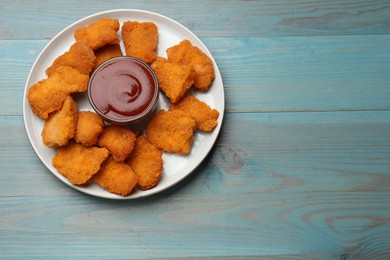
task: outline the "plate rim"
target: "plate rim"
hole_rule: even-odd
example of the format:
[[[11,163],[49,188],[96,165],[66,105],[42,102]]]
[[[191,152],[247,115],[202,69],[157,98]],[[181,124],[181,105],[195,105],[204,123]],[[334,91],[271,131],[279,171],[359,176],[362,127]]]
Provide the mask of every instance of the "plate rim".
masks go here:
[[[112,9],[91,14],[81,18],[73,22],[61,30],[47,42],[33,62],[29,71],[24,88],[23,95],[22,110],[24,127],[28,137],[31,146],[40,160],[45,166],[48,171],[63,183],[72,188],[80,192],[93,197],[116,200],[129,200],[138,199],[151,196],[171,188],[185,179],[198,168],[201,163],[207,158],[219,137],[224,119],[225,109],[225,97],[223,80],[218,65],[210,51],[199,37],[182,24],[164,15],[146,10],[136,9]],[[215,138],[206,144],[206,152],[200,155],[202,158],[181,177],[177,180],[170,183],[159,189],[151,189],[147,191],[142,191],[135,196],[130,195],[128,196],[122,196],[111,193],[110,192],[108,197],[103,194],[97,194],[87,189],[82,186],[78,186],[71,183],[59,173],[55,174],[47,164],[34,144],[32,139],[33,137],[28,128],[27,120],[27,93],[30,87],[29,83],[36,65],[46,51],[52,44],[55,41],[72,27],[89,19],[104,15],[108,15],[115,18],[115,14],[120,13],[133,13],[146,14],[154,16],[174,24],[180,27],[197,40],[197,44],[202,45],[203,49],[207,51],[208,56],[212,60],[215,73],[219,78],[221,85],[222,101],[219,101],[222,109],[219,112],[220,122],[212,132],[216,131]],[[61,178],[57,175],[60,175],[64,178]]]

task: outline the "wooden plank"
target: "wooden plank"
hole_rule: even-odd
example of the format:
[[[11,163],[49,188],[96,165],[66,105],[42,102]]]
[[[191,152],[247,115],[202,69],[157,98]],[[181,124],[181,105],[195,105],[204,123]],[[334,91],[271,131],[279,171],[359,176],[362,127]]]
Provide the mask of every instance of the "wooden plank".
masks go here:
[[[251,186],[254,179],[261,178],[255,189],[251,190],[253,194],[287,189],[300,191],[302,185],[310,191],[331,192],[362,192],[389,191],[390,145],[390,112],[360,112],[285,113],[226,113],[221,134],[216,145],[208,158],[197,170],[202,173],[201,182],[207,183],[207,187],[194,189],[201,193],[213,188],[220,187],[220,177],[232,178],[232,184],[244,186]],[[32,195],[37,196],[52,191],[51,184],[55,178],[42,164],[32,149],[23,125],[23,119],[19,116],[1,116],[0,121],[0,161],[3,168],[1,178],[8,180],[8,185],[2,188],[2,196]],[[65,195],[61,190],[57,195]],[[33,186],[40,186],[39,191]],[[68,189],[67,185],[62,188]]]
[[[315,0],[310,2],[301,0],[295,1],[286,0],[276,1],[271,0],[253,1],[237,1],[233,0],[227,1],[159,1],[112,1],[108,4],[104,2],[89,0],[80,2],[75,0],[63,2],[59,1],[17,1],[3,0],[0,4],[1,13],[0,18],[0,39],[48,39],[52,37],[65,27],[81,18],[97,12],[115,9],[141,9],[159,13],[176,20],[200,36],[275,36],[288,35],[334,35],[357,34],[390,34],[390,4],[387,0],[375,1],[336,0],[328,1]],[[58,10],[61,10],[61,15],[58,15]]]
[[[226,99],[226,111],[238,112],[323,111],[354,110],[390,110],[390,93],[389,89],[390,75],[390,35],[382,35],[360,36],[351,36],[286,37],[268,37],[206,38],[202,39],[213,54],[220,69],[224,83]],[[0,49],[2,53],[0,60],[0,69],[4,72],[0,80],[0,115],[19,115],[23,112],[20,103],[23,94],[25,82],[32,64],[47,41],[0,41]]]
[[[219,64],[226,89],[227,109],[231,111],[251,112],[310,111],[359,110],[388,110],[390,103],[390,93],[389,88],[390,76],[388,72],[390,68],[390,39],[389,35],[371,36],[358,36],[278,37],[250,37],[230,39],[231,38],[205,40]]]
[[[129,202],[109,201],[91,197],[72,190],[58,181],[46,171],[32,151],[24,132],[22,118],[18,116],[0,116],[0,147],[1,183],[8,183],[0,189],[0,249],[3,257],[52,257],[66,255],[70,257],[98,257],[103,255],[108,258],[126,257],[131,258],[170,256],[180,257],[284,255],[317,259],[348,257],[355,259],[379,259],[388,257],[390,245],[390,172],[390,111],[366,111],[359,112],[285,113],[230,113],[226,115],[220,138],[210,155],[194,173],[178,185],[158,196]]]
[[[24,41],[0,41],[0,69],[2,72],[0,78],[0,98],[1,100],[0,105],[1,115],[22,115],[22,106],[23,94],[28,75],[33,63],[46,43],[36,41],[38,42]]]
[[[271,194],[256,198],[252,196],[242,203],[242,198],[226,197],[216,195],[214,199],[198,196],[181,198],[175,195],[136,202],[119,203],[110,201],[92,200],[88,197],[64,197],[60,196],[0,198],[2,230],[0,249],[3,257],[19,256],[50,257],[60,256],[75,257],[94,257],[117,258],[123,257],[135,259],[164,256],[168,257],[269,255],[296,254],[318,260],[322,255],[329,259],[335,259],[343,255],[349,256],[353,259],[380,259],[389,254],[389,229],[387,193],[369,193],[365,194],[337,193],[325,197],[321,193],[309,196],[302,193],[291,193],[285,196],[286,202],[279,201],[280,197],[273,198]]]
[[[374,1],[352,0],[322,0],[194,1],[121,0],[109,1],[4,1],[0,3],[0,163],[0,258],[41,259],[63,258],[82,259],[86,258],[131,259],[153,258],[158,259],[178,258],[184,259],[390,259],[390,31],[390,2],[385,0]],[[226,112],[221,134],[210,154],[188,178],[157,196],[131,201],[110,201],[92,197],[73,190],[53,176],[40,161],[31,146],[24,129],[21,104],[24,85],[30,68],[40,51],[51,38],[66,26],[87,15],[114,8],[136,8],[160,13],[178,21],[200,36],[217,61],[225,84]]]

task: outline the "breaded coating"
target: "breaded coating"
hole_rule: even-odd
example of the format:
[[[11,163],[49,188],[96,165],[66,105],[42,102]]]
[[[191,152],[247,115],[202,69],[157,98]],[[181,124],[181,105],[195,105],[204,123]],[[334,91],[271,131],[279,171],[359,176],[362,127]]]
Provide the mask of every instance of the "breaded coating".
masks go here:
[[[66,145],[70,139],[74,136],[76,128],[77,118],[77,104],[70,95],[64,100],[62,108],[58,111],[54,112],[50,114],[48,119],[45,121],[43,129],[41,133],[42,138],[44,145],[50,148],[55,148]]]
[[[134,149],[126,161],[130,166],[133,170],[137,176],[137,183],[139,188],[143,190],[147,190],[153,188],[158,182],[162,174],[163,164],[163,160],[162,158],[163,152],[147,141],[144,135],[137,138]]]
[[[191,87],[194,82],[195,73],[192,67],[187,65],[182,65],[170,62],[164,58],[158,57],[151,65],[152,68],[157,76],[160,88],[171,101],[172,103],[176,103],[183,97],[187,90]]]
[[[98,185],[110,192],[120,195],[125,196],[129,195],[136,186],[137,182],[137,177],[129,165],[124,162],[117,162],[110,156],[104,163],[101,167],[100,171],[95,175],[92,178]]]
[[[56,82],[58,78],[49,78],[40,81],[32,86],[29,90],[27,97],[31,108],[33,113],[41,118],[46,119],[48,118],[49,114],[60,109],[69,92],[63,89],[63,85]]]
[[[49,78],[42,80],[35,84],[29,89],[27,97],[30,105],[34,114],[44,119],[48,119],[49,113],[59,110],[61,108],[64,101],[69,94],[77,92],[83,92],[87,90],[89,76],[80,73],[74,69],[68,66],[62,66],[57,68]]]
[[[107,60],[111,58],[121,56],[123,55],[119,44],[108,44],[94,51],[96,58],[95,69],[102,63]]]
[[[154,145],[158,148],[166,152],[184,154],[188,154],[191,148],[194,135],[194,131],[196,127],[195,120],[188,114],[181,110],[170,111],[160,110],[148,123],[146,129],[146,134],[148,141]]]
[[[155,60],[157,56],[156,49],[158,38],[158,28],[153,22],[147,22],[125,21],[122,26],[121,33],[127,56],[132,56],[140,59],[144,61],[149,64]]]
[[[212,60],[203,52],[197,47],[192,45],[190,41],[184,40],[179,44],[171,47],[166,50],[168,56],[168,60],[175,63],[189,65],[193,67],[195,72],[194,87],[203,92],[207,91],[211,84],[215,76],[213,66]]]
[[[74,93],[82,93],[87,91],[88,86],[89,76],[80,73],[76,70],[68,66],[61,66],[56,69],[54,73],[50,78],[54,76],[54,75],[58,75],[58,81],[61,81],[56,83],[61,83],[61,85],[65,90],[71,94]]]
[[[103,131],[99,137],[97,142],[98,146],[107,148],[113,156],[114,160],[119,161],[124,161],[129,155],[132,151],[134,147],[136,139],[136,136],[131,130],[124,126],[106,125]]]
[[[99,48],[108,44],[112,44],[119,43],[119,38],[117,32],[120,26],[118,19],[104,18],[89,24],[88,26],[80,28],[75,31],[74,37],[76,40],[84,43],[92,49],[93,51]]]
[[[109,151],[104,148],[92,147],[87,147],[72,141],[67,146],[63,146],[59,148],[55,156],[53,157],[52,162],[53,166],[57,169],[57,171],[67,178],[72,184],[79,185],[85,184],[92,176],[98,172],[102,163],[107,159],[109,155]]]
[[[186,95],[181,101],[175,104],[171,104],[169,110],[182,110],[190,115],[196,122],[196,127],[200,130],[206,132],[211,132],[218,124],[217,120],[220,113],[215,109],[211,109],[210,106],[195,97],[190,95]]]
[[[91,111],[82,111],[78,113],[77,125],[75,134],[74,138],[76,142],[80,143],[86,146],[91,146],[96,144],[99,136],[103,131],[104,122],[102,118],[96,113]]]
[[[81,42],[75,42],[68,51],[56,58],[53,63],[50,67],[46,69],[46,74],[50,77],[57,68],[61,66],[68,66],[73,68],[79,72],[88,76],[94,67],[96,58],[94,53],[88,46]]]

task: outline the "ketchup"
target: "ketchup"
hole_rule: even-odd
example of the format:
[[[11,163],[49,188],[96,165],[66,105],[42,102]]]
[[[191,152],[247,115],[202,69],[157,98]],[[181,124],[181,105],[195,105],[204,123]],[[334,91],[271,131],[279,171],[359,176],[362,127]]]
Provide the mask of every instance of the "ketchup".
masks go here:
[[[89,97],[91,104],[98,113],[114,121],[117,120],[122,121],[131,118],[139,118],[149,111],[151,106],[156,102],[156,97],[158,94],[158,85],[157,80],[151,68],[144,62],[135,58],[124,56],[111,59],[102,64],[92,75],[89,84]]]

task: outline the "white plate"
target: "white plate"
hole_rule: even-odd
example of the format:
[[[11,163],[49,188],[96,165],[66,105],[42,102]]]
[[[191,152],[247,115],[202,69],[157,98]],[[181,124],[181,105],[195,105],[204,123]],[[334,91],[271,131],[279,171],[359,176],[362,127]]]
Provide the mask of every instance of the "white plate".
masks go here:
[[[107,11],[95,14],[84,18],[67,27],[54,37],[45,47],[37,58],[30,71],[25,87],[23,99],[23,112],[25,127],[32,146],[39,157],[45,165],[55,176],[68,185],[77,190],[94,196],[113,199],[130,199],[148,196],[162,191],[172,186],[180,181],[190,174],[202,161],[210,151],[216,140],[221,128],[224,112],[224,105],[225,101],[223,83],[218,67],[210,52],[197,36],[182,25],[171,19],[155,13],[139,10],[120,9]],[[44,121],[33,114],[26,97],[29,88],[40,80],[46,78],[45,69],[51,65],[55,58],[67,51],[75,40],[73,36],[76,29],[87,25],[92,22],[106,17],[111,18],[117,18],[121,26],[124,21],[130,20],[142,22],[147,21],[154,22],[158,27],[159,38],[157,50],[159,56],[166,57],[165,49],[177,44],[183,39],[187,39],[194,45],[198,47],[212,59],[214,65],[215,77],[213,84],[207,93],[193,92],[195,96],[220,112],[218,120],[218,126],[210,133],[196,132],[192,148],[190,154],[185,156],[173,154],[164,153],[163,158],[163,173],[160,182],[152,189],[145,191],[137,190],[129,196],[124,197],[110,193],[93,183],[83,186],[77,186],[72,184],[52,166],[52,159],[56,151],[48,148],[44,146],[41,137],[41,132],[43,127]],[[85,94],[79,99],[77,99],[79,110],[92,110],[92,109]],[[161,108],[167,109],[169,105],[166,98],[160,92],[159,104]],[[121,40],[121,46],[123,51],[123,44]]]

